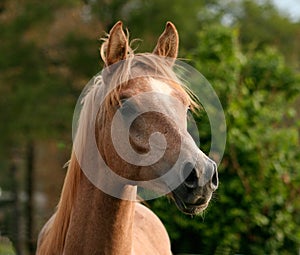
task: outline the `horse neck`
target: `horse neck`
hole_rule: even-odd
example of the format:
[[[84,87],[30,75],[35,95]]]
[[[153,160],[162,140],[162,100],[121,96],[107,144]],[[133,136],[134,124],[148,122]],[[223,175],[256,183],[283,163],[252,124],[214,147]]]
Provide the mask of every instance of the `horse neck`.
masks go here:
[[[66,234],[64,248],[64,255],[83,254],[95,254],[95,250],[99,254],[107,254],[111,255],[118,254],[131,254],[132,248],[132,238],[134,211],[135,207],[134,202],[117,199],[106,194],[97,188],[83,175],[82,175],[75,200],[72,208],[68,230]],[[124,187],[124,192],[135,192],[134,187]]]
[[[105,254],[109,255],[124,254],[124,255],[131,254],[132,248],[132,237],[135,206],[134,202],[126,200],[122,200],[111,196],[103,192],[93,185],[82,172],[77,161],[77,168],[81,173],[80,181],[77,183],[76,196],[72,204],[72,209],[70,213],[70,218],[67,232],[65,236],[64,249],[64,255],[83,254]],[[90,116],[86,113],[90,113],[93,108],[94,102],[88,98],[82,111],[82,116]],[[136,188],[129,186],[125,186],[121,189],[120,197],[124,191],[126,198],[130,193],[135,199],[136,193]],[[90,122],[82,118],[81,125],[78,129],[83,128],[79,132],[83,138],[88,136],[85,125]],[[97,126],[97,130],[102,130],[100,133],[96,132],[96,140],[101,141],[99,134],[104,130]],[[94,98],[93,93],[97,92],[98,86],[88,95]],[[99,146],[100,153],[103,154],[103,146]],[[78,142],[80,144],[87,142],[83,139]]]
[[[73,153],[71,158],[60,201],[52,224],[46,232],[40,248],[38,254],[49,255],[56,255],[61,254],[65,255],[88,254],[106,254],[110,255],[121,254],[131,254],[132,248],[132,240],[133,222],[135,207],[134,202],[118,199],[105,194],[90,183],[83,173]],[[124,187],[124,192],[130,192],[134,195],[137,191],[132,187]]]

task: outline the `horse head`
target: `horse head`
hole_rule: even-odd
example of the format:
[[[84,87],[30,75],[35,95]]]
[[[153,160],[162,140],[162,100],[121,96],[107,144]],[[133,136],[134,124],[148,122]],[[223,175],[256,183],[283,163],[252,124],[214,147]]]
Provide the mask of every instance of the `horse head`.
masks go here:
[[[96,130],[97,145],[101,155],[109,169],[132,185],[137,184],[145,188],[170,195],[174,200],[178,208],[186,214],[195,214],[201,212],[207,207],[213,192],[218,188],[218,176],[216,163],[207,156],[200,150],[187,129],[187,112],[195,107],[195,102],[189,95],[173,70],[177,56],[179,39],[177,31],[174,25],[168,22],[152,53],[134,54],[129,45],[128,39],[122,28],[122,23],[118,22],[111,30],[107,39],[101,47],[101,55],[105,65],[102,75],[102,89],[106,91],[105,99],[97,115]]]

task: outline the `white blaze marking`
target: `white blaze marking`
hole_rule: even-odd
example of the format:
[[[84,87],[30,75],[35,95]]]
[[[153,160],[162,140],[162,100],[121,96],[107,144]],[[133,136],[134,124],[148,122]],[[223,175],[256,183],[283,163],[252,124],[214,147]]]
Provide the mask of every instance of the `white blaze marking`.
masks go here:
[[[150,79],[150,84],[153,91],[164,94],[169,95],[171,95],[172,89],[168,84],[158,80],[151,78]]]

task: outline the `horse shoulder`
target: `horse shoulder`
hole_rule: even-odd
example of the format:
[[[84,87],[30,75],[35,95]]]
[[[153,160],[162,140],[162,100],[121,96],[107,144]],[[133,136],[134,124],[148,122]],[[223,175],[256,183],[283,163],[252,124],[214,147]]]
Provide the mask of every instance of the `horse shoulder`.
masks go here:
[[[171,246],[169,237],[167,232],[164,226],[158,217],[149,209],[141,204],[137,203],[136,205],[134,223],[133,227],[134,235],[133,246],[134,250],[133,254],[154,255],[152,254],[163,255],[171,255]]]

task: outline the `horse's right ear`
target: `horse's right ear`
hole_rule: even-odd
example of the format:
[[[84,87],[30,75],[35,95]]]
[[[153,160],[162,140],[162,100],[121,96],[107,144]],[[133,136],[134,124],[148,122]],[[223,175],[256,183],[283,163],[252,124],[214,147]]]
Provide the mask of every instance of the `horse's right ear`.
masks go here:
[[[170,58],[175,59],[177,58],[179,41],[178,33],[174,24],[170,22],[167,22],[166,27],[164,31],[159,38],[156,46],[153,52],[154,54]]]
[[[118,21],[113,27],[110,31],[107,41],[104,42],[100,50],[101,56],[106,66],[108,66],[118,62],[125,59],[127,55],[128,51],[128,41],[126,36],[123,30],[123,26],[121,21]]]

